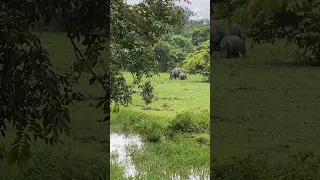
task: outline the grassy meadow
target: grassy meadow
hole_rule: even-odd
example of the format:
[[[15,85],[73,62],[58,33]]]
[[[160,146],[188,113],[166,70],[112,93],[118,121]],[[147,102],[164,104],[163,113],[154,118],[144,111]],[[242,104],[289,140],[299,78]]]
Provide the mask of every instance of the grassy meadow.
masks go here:
[[[211,64],[211,121],[212,165],[211,170],[213,179],[243,180],[248,179],[258,180],[263,179],[319,179],[320,145],[320,120],[320,94],[319,90],[320,68],[308,66],[299,66],[295,64],[298,60],[296,54],[297,50],[294,45],[285,46],[285,42],[279,41],[275,45],[267,44],[255,45],[252,50],[247,49],[247,57],[242,59],[229,59],[225,60],[217,58],[213,59]],[[250,41],[247,46],[251,46]]]
[[[144,147],[142,151],[134,149],[130,151],[133,161],[139,173],[134,179],[171,179],[172,175],[179,174],[182,179],[188,179],[191,169],[199,174],[201,179],[205,179],[205,175],[209,175],[209,107],[210,97],[209,99],[210,88],[209,83],[204,81],[201,76],[189,75],[187,81],[175,80],[169,80],[169,73],[160,73],[152,78],[152,82],[154,86],[154,99],[151,104],[146,105],[138,94],[139,90],[137,88],[137,94],[133,95],[132,104],[127,107],[121,107],[118,113],[112,113],[111,118],[111,131],[127,134],[137,134],[143,139]],[[111,171],[111,177],[118,179],[125,177],[115,171]],[[128,82],[134,82],[130,73],[123,72]]]
[[[95,97],[102,95],[102,90],[97,86],[89,86],[88,81],[89,77],[85,74],[75,89],[84,93],[88,99],[86,102],[74,102],[74,105],[70,105],[70,113],[72,124],[70,124],[71,130],[70,137],[61,136],[64,143],[52,147],[39,140],[32,145],[32,154],[30,166],[21,172],[16,166],[8,166],[5,161],[5,155],[14,139],[15,135],[11,128],[6,137],[0,139],[0,179],[7,180],[48,180],[46,179],[55,180],[67,179],[88,180],[88,179],[103,180],[110,179],[106,176],[109,174],[108,165],[109,144],[107,140],[107,124],[99,121],[104,117],[103,111],[94,107],[96,103]],[[43,33],[40,37],[44,46],[48,51],[51,57],[54,69],[60,72],[68,71],[71,67],[72,63],[76,61],[74,51],[71,44],[64,33]],[[121,168],[112,165],[111,170],[117,172],[121,172]]]

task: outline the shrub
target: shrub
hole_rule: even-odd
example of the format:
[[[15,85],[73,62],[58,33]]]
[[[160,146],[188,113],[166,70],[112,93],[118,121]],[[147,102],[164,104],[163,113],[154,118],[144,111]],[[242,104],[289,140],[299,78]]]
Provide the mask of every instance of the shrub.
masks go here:
[[[168,127],[168,130],[174,133],[180,133],[178,132],[187,133],[200,133],[208,131],[209,127],[209,115],[208,111],[204,111],[195,114],[189,111],[185,111],[176,115],[176,116],[170,123]]]

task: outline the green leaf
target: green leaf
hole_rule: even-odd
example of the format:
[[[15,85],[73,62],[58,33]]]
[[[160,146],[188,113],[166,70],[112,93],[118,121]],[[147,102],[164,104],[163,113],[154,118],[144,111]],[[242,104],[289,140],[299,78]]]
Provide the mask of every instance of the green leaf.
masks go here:
[[[81,63],[83,63],[83,68],[86,73],[90,73],[91,71],[91,65],[89,61],[87,60],[85,60]]]
[[[89,81],[89,85],[92,85],[96,80],[97,79],[95,75],[91,77]]]
[[[79,62],[76,62],[72,65],[74,65],[74,71],[78,73],[79,74],[80,74],[84,71],[84,67],[83,63]]]
[[[99,101],[96,106],[96,108],[100,108],[105,102],[105,98],[104,100]]]

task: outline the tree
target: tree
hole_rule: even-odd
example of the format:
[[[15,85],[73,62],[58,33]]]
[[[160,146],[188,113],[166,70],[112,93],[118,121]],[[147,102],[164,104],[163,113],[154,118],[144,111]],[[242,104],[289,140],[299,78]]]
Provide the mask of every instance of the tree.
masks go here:
[[[109,122],[110,103],[113,102],[117,105],[127,105],[131,101],[132,87],[127,84],[119,69],[124,67],[129,69],[139,83],[144,74],[149,78],[154,67],[154,54],[151,47],[158,41],[158,37],[167,32],[168,26],[183,25],[183,16],[181,11],[175,11],[173,0],[157,1],[147,0],[135,6],[130,6],[121,0],[114,0],[111,4],[111,29],[109,28],[110,20],[110,4],[104,0],[80,0],[76,1],[68,0],[45,1],[41,0],[18,1],[14,0],[3,2],[0,9],[0,133],[5,137],[7,124],[11,124],[16,131],[16,137],[8,157],[10,165],[16,162],[21,168],[30,157],[30,144],[32,135],[35,141],[39,138],[44,140],[51,145],[60,142],[59,135],[63,133],[68,134],[70,120],[68,106],[74,100],[84,100],[82,93],[72,91],[73,84],[78,81],[82,74],[86,73],[92,75],[89,84],[98,82],[105,93],[105,97],[100,97],[96,107],[103,106],[106,116],[104,120]],[[74,73],[57,74],[52,68],[49,55],[43,47],[39,38],[30,32],[31,28],[43,18],[45,22],[49,22],[52,17],[65,27],[67,36],[73,45],[77,60],[74,64]],[[142,96],[148,104],[152,96],[152,88],[149,81],[145,84],[140,86],[143,90]],[[79,40],[86,48],[82,53],[74,42]],[[110,65],[110,53],[103,59],[100,54],[104,52],[111,53],[112,57]],[[105,33],[102,38],[99,30]]]
[[[200,43],[204,42],[209,39],[210,35],[210,31],[209,26],[204,26],[194,30],[192,34],[192,43],[194,46],[198,46]]]
[[[189,53],[187,56],[186,60],[183,63],[183,67],[185,70],[191,74],[199,74],[206,78],[209,82],[210,80],[210,41],[208,40],[198,45],[200,46],[195,47],[195,51],[193,53]]]
[[[174,59],[175,59],[171,53],[174,47],[167,41],[163,41],[163,40],[157,43],[154,50],[155,50],[156,58],[156,59],[158,63],[158,71],[166,72],[167,70],[172,68],[176,63]]]
[[[119,69],[126,69],[130,71],[134,77],[136,83],[143,90],[141,95],[147,104],[150,103],[153,96],[150,91],[152,90],[151,83],[149,79],[157,67],[157,63],[155,60],[156,55],[154,51],[154,45],[159,41],[159,37],[169,32],[173,28],[171,27],[183,26],[184,20],[183,10],[181,8],[177,8],[173,1],[155,1],[149,0],[136,5],[130,6],[121,1],[116,2],[112,4],[111,17],[112,17],[111,22],[116,22],[112,24],[111,37],[111,58],[112,56],[111,72],[115,73],[114,77],[118,79],[117,83],[122,83],[120,84],[115,84],[112,88],[117,89],[120,85],[125,90],[124,92],[112,91],[112,99],[116,99],[115,104],[116,109],[120,105],[126,105],[131,102],[132,87],[128,85]],[[148,79],[142,86],[140,83],[144,76]]]
[[[203,21],[195,21],[186,24],[181,28],[177,28],[171,31],[171,33],[166,35],[162,37],[155,47],[156,58],[158,62],[158,70],[163,72],[166,71],[171,70],[173,66],[180,66],[181,62],[186,59],[188,53],[192,52],[194,47],[203,42],[209,40],[209,25]]]

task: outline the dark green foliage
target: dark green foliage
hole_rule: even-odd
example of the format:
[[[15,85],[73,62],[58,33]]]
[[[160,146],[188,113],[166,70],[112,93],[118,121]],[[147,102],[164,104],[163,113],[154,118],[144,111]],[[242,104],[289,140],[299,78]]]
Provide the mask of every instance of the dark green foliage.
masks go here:
[[[294,12],[290,11],[277,13],[273,16],[268,18],[266,21],[257,21],[250,32],[249,36],[253,38],[253,40],[259,43],[262,42],[273,42],[277,39],[285,39],[289,43],[294,43],[298,45],[302,58],[307,58],[307,60],[302,62],[312,65],[318,65],[320,64],[319,60],[320,56],[319,49],[320,45],[318,40],[314,40],[320,37],[319,29],[320,27],[319,20],[319,16],[318,12],[313,12],[312,13],[313,9],[302,10],[306,8],[307,7],[302,7],[303,9],[294,9]]]
[[[191,74],[199,74],[201,75],[209,81],[210,79],[210,43],[208,39],[206,42],[201,43],[201,44],[194,48],[194,52],[188,54],[187,58],[184,60],[183,64],[183,68],[186,69],[187,72]]]
[[[158,63],[158,70],[164,72],[171,70],[174,66],[178,66],[178,67],[183,65],[183,61],[187,58],[188,54],[193,52],[196,46],[201,46],[199,45],[209,40],[209,26],[208,22],[204,21],[196,21],[191,23],[186,24],[183,28],[173,30],[170,34],[163,37],[156,45],[154,49],[157,56],[156,56]]]
[[[150,80],[148,81],[144,84],[145,85],[139,86],[142,90],[141,95],[146,104],[150,104],[152,99],[153,99],[154,96],[153,93],[152,94],[154,88],[152,86]]]
[[[198,46],[199,44],[204,42],[208,40],[210,36],[209,26],[206,26],[202,27],[196,30],[192,33],[192,43],[194,46]]]
[[[5,136],[6,127],[8,123],[17,130],[17,136],[13,144],[13,148],[9,154],[9,163],[14,164],[18,159],[18,165],[21,166],[23,161],[27,160],[30,155],[29,145],[32,136],[35,141],[38,137],[51,144],[59,142],[59,138],[58,134],[64,132],[68,135],[69,129],[68,124],[70,121],[69,116],[69,112],[66,105],[72,101],[68,94],[69,80],[67,76],[59,75],[52,71],[50,60],[47,53],[36,36],[29,33],[26,25],[24,21],[26,17],[22,14],[17,13],[17,9],[3,9],[0,24],[1,33],[0,60],[0,128],[3,136]],[[12,21],[2,21],[5,19],[12,19]],[[65,87],[65,92],[62,91],[62,87]]]

